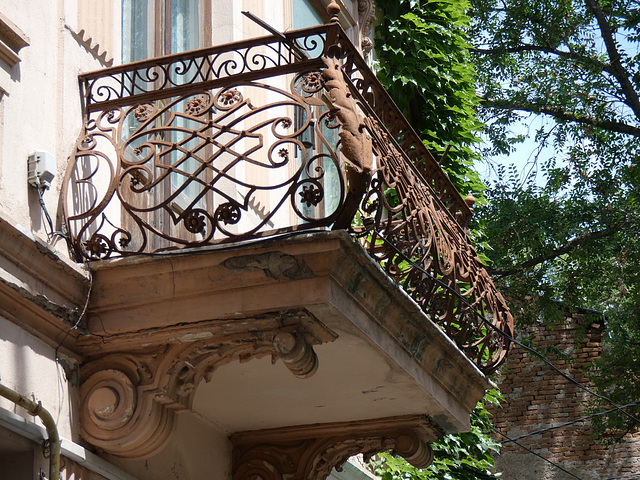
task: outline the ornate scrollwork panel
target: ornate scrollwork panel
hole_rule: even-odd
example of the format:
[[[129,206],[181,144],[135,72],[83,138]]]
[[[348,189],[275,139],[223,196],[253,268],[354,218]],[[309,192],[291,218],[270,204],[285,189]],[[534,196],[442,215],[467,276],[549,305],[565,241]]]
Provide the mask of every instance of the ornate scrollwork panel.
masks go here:
[[[324,84],[319,71],[302,72],[292,78],[278,77],[269,83],[239,82],[227,87],[89,113],[83,134],[77,145],[64,186],[65,216],[75,239],[76,252],[79,258],[90,259],[219,243],[290,230],[331,225],[340,209],[346,188],[339,156],[338,124],[323,101],[319,99]],[[288,83],[288,89],[276,87]]]
[[[354,226],[355,232],[367,232],[361,235],[363,245],[385,270],[457,344],[485,372],[491,372],[502,363],[508,350],[509,342],[498,330],[512,334],[513,320],[505,301],[497,290],[470,243],[467,235],[429,185],[423,182],[420,174],[402,153],[388,133],[375,118],[368,117],[367,130],[372,135],[376,166],[371,186],[360,206],[361,226]]]
[[[203,49],[198,51],[172,55],[111,68],[81,76],[86,106],[90,110],[112,107],[128,103],[127,99],[135,97],[149,99],[173,97],[192,86],[215,83],[231,77],[257,75],[262,78],[269,77],[261,72],[272,70],[278,74],[292,64],[297,63],[306,58],[308,63],[322,55],[326,36],[323,27],[316,27],[305,31],[287,33],[285,38],[267,37]]]

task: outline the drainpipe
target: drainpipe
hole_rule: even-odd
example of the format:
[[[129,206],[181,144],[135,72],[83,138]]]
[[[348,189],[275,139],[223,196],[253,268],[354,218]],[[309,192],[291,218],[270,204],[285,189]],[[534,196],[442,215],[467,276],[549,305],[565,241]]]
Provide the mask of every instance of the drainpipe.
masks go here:
[[[46,409],[42,407],[41,402],[37,403],[28,399],[0,383],[0,395],[27,410],[30,415],[39,416],[46,428],[50,445],[50,473],[49,480],[59,480],[60,462],[60,440],[55,422],[50,414]]]

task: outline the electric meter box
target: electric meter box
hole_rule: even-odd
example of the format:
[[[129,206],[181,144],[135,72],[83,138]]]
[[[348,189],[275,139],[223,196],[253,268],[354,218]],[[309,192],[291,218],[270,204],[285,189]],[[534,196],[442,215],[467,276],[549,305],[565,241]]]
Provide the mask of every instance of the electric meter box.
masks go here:
[[[29,155],[28,160],[28,183],[38,189],[48,189],[55,175],[55,158],[51,153],[41,150],[36,150]]]

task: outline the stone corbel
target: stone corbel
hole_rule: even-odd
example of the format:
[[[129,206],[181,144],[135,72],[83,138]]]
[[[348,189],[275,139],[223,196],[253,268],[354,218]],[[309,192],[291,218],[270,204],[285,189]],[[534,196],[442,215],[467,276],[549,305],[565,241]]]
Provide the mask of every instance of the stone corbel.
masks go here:
[[[226,321],[203,322],[196,325],[165,328],[158,332],[155,338],[147,332],[138,336],[132,334],[107,340],[105,356],[96,356],[84,364],[81,370],[80,428],[83,439],[107,453],[126,458],[147,458],[156,454],[167,444],[174,426],[176,414],[191,408],[197,386],[202,380],[209,381],[216,368],[236,360],[243,361],[270,355],[275,363],[278,359],[298,378],[309,378],[318,369],[318,360],[312,345],[334,340],[335,335],[318,324],[305,311],[294,314]]]
[[[365,59],[369,60],[373,46],[372,34],[371,30],[372,24],[375,20],[375,4],[374,0],[358,0],[358,19],[360,36],[361,48]]]
[[[334,467],[339,469],[352,455],[363,454],[367,458],[384,451],[392,450],[418,468],[425,468],[433,461],[433,454],[429,443],[442,436],[442,431],[426,416],[414,415],[345,423],[314,425],[239,433],[231,436],[233,448],[233,480],[321,480],[326,478]]]

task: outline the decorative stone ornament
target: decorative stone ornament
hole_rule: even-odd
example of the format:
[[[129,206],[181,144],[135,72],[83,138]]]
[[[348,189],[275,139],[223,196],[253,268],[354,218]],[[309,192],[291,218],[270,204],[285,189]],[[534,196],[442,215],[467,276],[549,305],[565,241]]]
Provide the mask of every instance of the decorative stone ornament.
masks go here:
[[[327,7],[327,11],[330,17],[330,22],[335,23],[339,23],[339,16],[341,9],[341,7],[337,4],[335,0],[331,0],[331,1]]]
[[[177,326],[164,329],[154,337],[143,333],[106,340],[105,350],[110,353],[95,356],[82,367],[80,423],[82,436],[86,441],[110,454],[132,459],[147,458],[159,452],[166,444],[174,427],[175,413],[190,409],[198,384],[203,380],[209,382],[216,368],[234,361],[244,361],[269,355],[275,360],[281,359],[286,367],[298,378],[308,378],[318,370],[318,360],[312,345],[334,340],[336,335],[320,325],[306,312],[294,311],[240,320],[202,322],[195,331],[193,326]]]
[[[358,10],[360,37],[360,45],[364,58],[370,61],[370,56],[374,45],[372,40],[371,27],[375,19],[375,4],[373,0],[358,0]]]
[[[418,468],[426,468],[433,460],[433,452],[428,444],[443,434],[440,430],[427,416],[413,415],[407,416],[350,422],[303,426],[259,431],[244,432],[230,436],[233,447],[233,480],[323,480],[328,476],[333,468],[340,468],[350,456],[362,453],[366,459],[385,450],[392,450]]]

